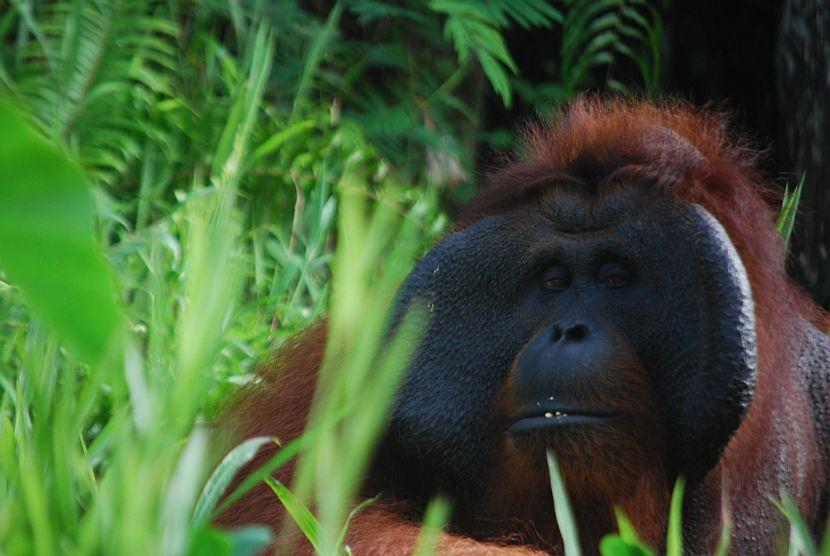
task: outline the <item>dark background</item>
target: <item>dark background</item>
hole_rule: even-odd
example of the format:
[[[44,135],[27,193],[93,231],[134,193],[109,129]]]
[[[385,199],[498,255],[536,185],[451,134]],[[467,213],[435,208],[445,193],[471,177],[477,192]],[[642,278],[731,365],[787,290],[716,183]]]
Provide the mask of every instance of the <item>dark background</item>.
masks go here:
[[[793,188],[804,173],[805,181],[788,264],[792,275],[825,307],[830,307],[830,167],[826,155],[830,147],[830,2],[822,0],[793,0],[771,1],[749,0],[669,1],[662,9],[664,29],[661,90],[665,94],[690,100],[696,104],[711,103],[734,114],[736,127],[747,134],[756,147],[767,150],[763,169],[783,188],[787,182]],[[550,69],[548,60],[555,59],[561,39],[550,29],[525,30],[517,29],[508,34],[508,45],[519,66],[522,77],[531,82],[544,80]],[[508,111],[492,97],[486,107],[487,127],[503,127],[533,117],[535,108],[518,102]],[[486,151],[481,157],[485,165],[489,163]]]

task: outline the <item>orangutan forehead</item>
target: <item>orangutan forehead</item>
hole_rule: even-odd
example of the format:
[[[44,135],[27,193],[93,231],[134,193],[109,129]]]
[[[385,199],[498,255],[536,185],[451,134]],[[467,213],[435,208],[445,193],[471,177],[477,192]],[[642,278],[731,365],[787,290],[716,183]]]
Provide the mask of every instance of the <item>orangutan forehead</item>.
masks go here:
[[[607,184],[601,188],[588,188],[581,184],[566,183],[550,186],[543,191],[538,198],[538,206],[557,230],[570,233],[595,231],[611,227],[627,216],[639,211],[653,201],[654,194],[647,186],[636,183],[624,183],[617,182]]]

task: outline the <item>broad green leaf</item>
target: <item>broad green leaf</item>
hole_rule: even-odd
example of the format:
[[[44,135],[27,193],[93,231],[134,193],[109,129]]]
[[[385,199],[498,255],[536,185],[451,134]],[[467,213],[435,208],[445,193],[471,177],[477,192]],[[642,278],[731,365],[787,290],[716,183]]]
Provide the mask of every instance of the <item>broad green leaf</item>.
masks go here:
[[[113,346],[122,322],[113,280],[94,233],[94,212],[90,195],[80,171],[55,149],[49,146],[28,129],[16,112],[7,105],[0,104],[0,218],[0,268],[12,284],[19,287],[32,310],[42,318],[67,345],[89,363],[98,363]]]
[[[188,556],[230,556],[232,549],[232,543],[229,537],[224,531],[211,527],[206,527],[196,531],[193,535],[188,552]]]

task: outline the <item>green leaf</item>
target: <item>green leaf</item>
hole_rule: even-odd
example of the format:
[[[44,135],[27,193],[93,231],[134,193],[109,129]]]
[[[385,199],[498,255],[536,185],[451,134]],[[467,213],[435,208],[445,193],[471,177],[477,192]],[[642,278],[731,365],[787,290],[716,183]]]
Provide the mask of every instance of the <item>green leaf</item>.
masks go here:
[[[212,513],[211,519],[215,519],[219,515],[248,492],[269,474],[273,472],[289,461],[304,447],[308,444],[308,440],[313,431],[307,431],[305,433],[290,441],[267,462],[249,475],[242,482],[233,492],[226,497]]]
[[[554,453],[550,449],[547,452],[547,460],[553,497],[556,518],[558,527],[563,540],[565,556],[580,556],[581,552],[578,536],[578,531],[570,504],[566,488],[562,479]]]
[[[14,436],[14,429],[11,421],[7,415],[0,415],[0,472],[7,477],[12,477],[17,469],[17,459],[16,442]]]
[[[640,540],[633,526],[620,508],[615,508],[615,514],[619,531],[619,535],[608,535],[603,538],[600,544],[600,553],[604,556],[654,556],[654,552]]]
[[[97,363],[114,347],[122,321],[112,275],[94,235],[94,213],[90,195],[80,171],[55,149],[46,144],[28,129],[16,112],[7,105],[0,104],[0,173],[4,178],[0,190],[0,269],[5,272],[10,282],[20,288],[32,310],[42,318],[67,345],[88,362]]]
[[[445,37],[451,39],[458,54],[459,63],[465,63],[473,51],[493,88],[502,99],[505,106],[510,107],[512,92],[506,69],[515,75],[518,69],[508,50],[500,29],[500,13],[489,15],[486,9],[473,4],[451,0],[432,0],[429,5],[430,9],[447,15],[444,31]]]
[[[265,481],[271,488],[299,528],[318,553],[320,551],[319,540],[320,530],[320,526],[317,520],[306,506],[287,488],[281,483],[271,477],[265,477]]]
[[[272,437],[256,437],[247,440],[237,446],[226,455],[211,475],[206,483],[196,504],[192,518],[192,523],[201,524],[208,521],[211,513],[229,484],[240,468],[252,460],[262,446],[272,441]]]
[[[810,529],[804,521],[795,503],[791,497],[787,492],[782,492],[780,502],[773,500],[774,504],[788,520],[790,524],[790,553],[805,556],[816,556],[818,553]]]
[[[682,529],[681,525],[682,513],[682,504],[685,483],[683,478],[679,477],[676,482],[673,491],[670,506],[669,520],[666,545],[667,549],[666,556],[683,556]]]
[[[828,519],[824,532],[823,539],[819,548],[819,556],[830,556],[830,519]]]
[[[607,535],[600,541],[600,554],[603,556],[653,556],[653,552],[642,545],[628,543],[620,537],[615,535]]]
[[[362,501],[351,510],[340,532],[336,543],[336,547],[341,548],[345,541],[349,526],[354,517],[361,511],[368,506],[376,502],[380,496],[378,496],[366,499]]]
[[[488,53],[484,52],[480,52],[478,56],[481,66],[484,71],[494,90],[502,99],[503,104],[507,107],[511,106],[512,98],[512,93],[508,76],[501,65]]]
[[[206,527],[196,531],[193,535],[188,552],[188,556],[230,556],[232,549],[232,543],[229,537],[224,531],[211,527]]]
[[[316,127],[318,121],[309,119],[311,120],[304,120],[288,126],[272,136],[255,149],[250,157],[252,162],[256,161],[279,149],[283,144],[299,135]]]
[[[232,545],[231,556],[253,556],[261,553],[264,548],[272,541],[273,537],[271,531],[267,527],[259,526],[247,526],[233,529],[227,532]]]
[[[714,555],[717,556],[728,556],[732,530],[733,526],[733,520],[728,493],[725,488],[722,492],[721,511],[721,534]]]
[[[328,16],[326,23],[321,32],[317,33],[309,47],[308,53],[305,57],[303,70],[300,77],[292,109],[292,121],[298,113],[311,87],[312,80],[327,50],[337,35],[338,27],[344,6],[344,2],[338,1],[332,8]]]
[[[260,553],[272,540],[273,536],[268,528],[261,526],[250,526],[226,530],[218,529],[214,527],[205,527],[196,531],[193,536],[188,556],[253,556]]]
[[[415,556],[428,556],[436,553],[441,533],[446,526],[451,516],[451,504],[446,498],[436,497],[429,504],[425,512],[422,529],[413,554]]]
[[[782,238],[785,249],[787,249],[794,225],[806,174],[802,174],[800,181],[794,191],[790,194],[788,186],[785,190],[784,197],[782,201],[782,208],[776,223],[776,229]]]

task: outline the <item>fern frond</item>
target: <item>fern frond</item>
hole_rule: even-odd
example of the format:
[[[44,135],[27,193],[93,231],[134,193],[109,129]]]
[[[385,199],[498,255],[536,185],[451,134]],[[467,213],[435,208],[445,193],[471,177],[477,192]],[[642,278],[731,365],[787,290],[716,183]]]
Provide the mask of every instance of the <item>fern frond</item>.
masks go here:
[[[622,59],[631,61],[639,71],[645,92],[655,94],[659,85],[659,60],[662,37],[662,21],[658,12],[645,0],[600,0],[589,2],[578,0],[569,0],[563,26],[564,31],[562,45],[560,74],[565,94],[569,97],[579,88],[585,85],[593,68],[600,67],[606,69],[603,84],[606,88],[629,93],[627,86],[613,77],[613,69]]]
[[[16,4],[22,20],[30,21],[25,27],[38,39],[30,43],[19,63],[11,71],[7,86],[25,104],[44,133],[70,150],[80,163],[104,183],[114,183],[123,176],[137,156],[147,134],[136,113],[148,114],[159,102],[174,97],[170,75],[177,70],[175,43],[177,26],[162,14],[162,4],[135,0],[100,0],[96,1],[59,2],[42,5],[36,13],[28,13],[21,2]]]

